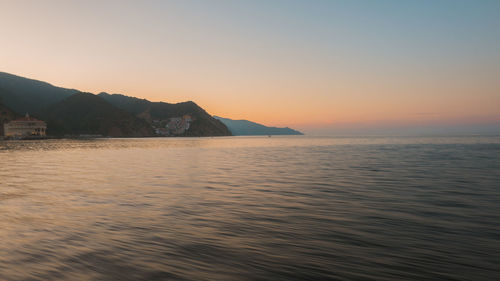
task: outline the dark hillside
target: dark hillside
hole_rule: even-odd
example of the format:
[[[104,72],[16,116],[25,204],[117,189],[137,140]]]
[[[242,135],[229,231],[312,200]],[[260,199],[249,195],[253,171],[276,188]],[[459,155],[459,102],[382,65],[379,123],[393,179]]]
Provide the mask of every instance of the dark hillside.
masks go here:
[[[0,101],[0,136],[3,136],[4,134],[4,128],[3,124],[8,122],[19,117],[16,113],[11,110],[4,105],[3,104],[1,98]]]
[[[226,136],[231,134],[225,125],[214,118],[193,102],[186,102],[174,104],[159,102],[151,102],[147,100],[115,94],[111,95],[104,93],[97,95],[87,94],[76,90],[57,87],[45,82],[26,78],[6,73],[0,71],[0,98],[5,106],[20,114],[30,113],[47,122],[49,135],[64,135],[97,134],[107,136],[149,136],[153,135],[164,136]]]
[[[48,83],[22,77],[10,74],[4,72],[0,72],[0,97],[6,105],[13,110],[21,114],[28,112],[37,112],[45,107],[50,105],[79,92],[79,91],[72,89],[67,89],[54,86]]]
[[[143,120],[125,111],[115,107],[98,96],[88,93],[77,93],[53,105],[41,112],[41,116],[47,123],[47,134],[56,136],[69,135],[75,136],[83,134],[99,135],[111,137],[134,137],[153,136],[154,132],[151,126]]]
[[[98,95],[103,98],[115,106],[134,114],[139,117],[151,123],[157,123],[158,120],[167,120],[171,118],[180,118],[183,116],[187,115],[191,116],[193,120],[190,124],[189,128],[178,136],[228,136],[232,134],[223,123],[213,117],[195,103],[191,101],[173,104],[161,102],[151,102],[147,100],[116,94],[111,95],[106,93],[102,93]]]

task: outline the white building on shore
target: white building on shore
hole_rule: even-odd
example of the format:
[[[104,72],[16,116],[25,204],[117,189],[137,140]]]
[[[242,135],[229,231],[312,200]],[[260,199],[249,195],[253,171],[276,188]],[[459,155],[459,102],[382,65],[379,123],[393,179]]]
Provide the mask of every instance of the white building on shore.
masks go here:
[[[14,120],[4,124],[4,133],[5,137],[10,138],[36,137],[42,137],[46,135],[46,129],[47,127],[45,122],[32,117],[31,118],[27,112],[25,117]]]

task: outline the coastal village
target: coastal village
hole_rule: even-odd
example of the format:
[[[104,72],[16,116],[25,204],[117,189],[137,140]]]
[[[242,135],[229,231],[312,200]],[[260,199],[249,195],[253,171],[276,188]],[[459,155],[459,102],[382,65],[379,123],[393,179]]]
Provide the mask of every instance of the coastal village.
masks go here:
[[[181,117],[176,117],[165,119],[166,120],[160,119],[152,120],[152,125],[155,130],[155,133],[160,136],[174,136],[184,134],[190,127],[191,122],[195,119],[190,115],[186,114]]]
[[[0,139],[27,139],[46,138],[47,123],[43,121],[35,118],[26,113],[24,117],[8,121],[3,124],[3,133],[2,135],[0,129]],[[190,124],[195,119],[190,115],[186,114],[181,117],[176,117],[165,119],[166,120],[161,119],[153,120],[152,125],[157,135],[165,137],[182,135],[190,128]]]

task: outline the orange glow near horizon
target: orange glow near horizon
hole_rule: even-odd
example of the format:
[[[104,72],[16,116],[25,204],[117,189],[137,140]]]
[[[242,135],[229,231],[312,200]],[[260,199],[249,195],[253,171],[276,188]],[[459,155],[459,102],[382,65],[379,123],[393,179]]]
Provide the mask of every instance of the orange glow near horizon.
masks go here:
[[[399,89],[394,86],[383,89],[364,89],[356,85],[344,85],[340,93],[334,94],[340,85],[332,86],[332,96],[325,95],[321,98],[299,94],[302,89],[296,90],[294,97],[293,89],[284,88],[284,95],[293,99],[283,100],[283,93],[267,90],[265,85],[256,89],[257,95],[251,95],[251,89],[246,88],[237,95],[231,95],[231,89],[227,84],[198,88],[191,85],[159,84],[148,83],[140,85],[132,79],[122,79],[118,82],[102,77],[98,80],[82,81],[75,77],[58,73],[34,73],[22,76],[48,82],[54,85],[94,93],[105,92],[122,94],[150,100],[174,103],[192,100],[201,106],[210,114],[233,119],[245,119],[270,126],[306,128],[316,128],[332,126],[343,126],[347,124],[421,124],[438,121],[455,122],[479,121],[486,122],[499,121],[498,106],[500,102],[500,96],[491,91],[487,103],[469,94],[463,83],[444,90],[438,85],[424,89],[412,86],[412,90],[406,92],[407,97],[398,97],[396,93],[400,93],[405,89],[400,85]],[[439,91],[440,94],[433,97],[420,97],[415,93],[422,90]],[[484,89],[482,93],[488,93],[488,89]],[[238,85],[230,85],[236,89]]]
[[[388,11],[372,3],[370,9],[361,9],[349,4],[332,3],[300,4],[295,7],[283,7],[275,3],[197,3],[196,9],[184,1],[155,2],[111,1],[59,2],[18,1],[0,4],[4,14],[0,20],[0,30],[8,42],[0,46],[1,71],[47,82],[57,86],[95,93],[108,92],[173,103],[192,100],[211,114],[233,119],[245,119],[271,126],[287,126],[299,129],[325,127],[347,124],[420,124],[438,122],[498,122],[500,114],[500,33],[500,19],[487,6],[454,7],[472,18],[458,17],[445,5],[430,2],[425,5],[393,3]],[[368,20],[366,25],[351,20],[360,14]],[[426,22],[421,18],[425,11],[429,15]],[[481,13],[473,14],[470,9],[481,9]],[[411,10],[404,5],[415,5]],[[434,15],[428,11],[441,11]],[[397,17],[399,12],[406,17]]]

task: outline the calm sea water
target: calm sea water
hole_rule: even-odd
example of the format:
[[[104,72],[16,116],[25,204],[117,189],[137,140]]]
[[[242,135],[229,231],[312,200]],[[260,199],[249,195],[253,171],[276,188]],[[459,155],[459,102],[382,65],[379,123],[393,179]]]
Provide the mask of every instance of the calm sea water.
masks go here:
[[[0,280],[500,280],[500,137],[352,138],[300,137],[261,137],[128,139],[13,141],[0,142]]]

